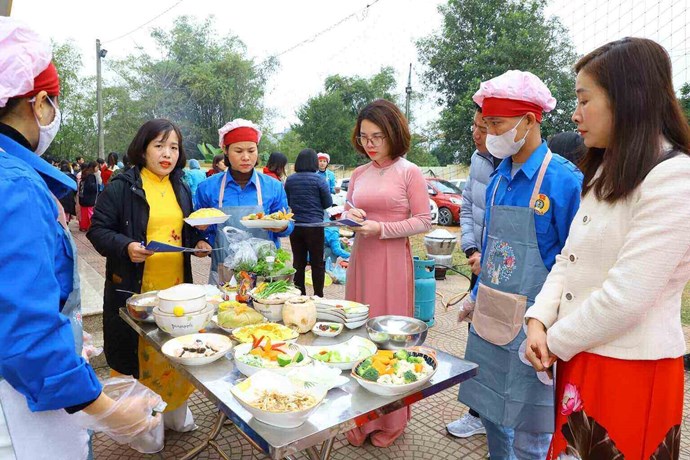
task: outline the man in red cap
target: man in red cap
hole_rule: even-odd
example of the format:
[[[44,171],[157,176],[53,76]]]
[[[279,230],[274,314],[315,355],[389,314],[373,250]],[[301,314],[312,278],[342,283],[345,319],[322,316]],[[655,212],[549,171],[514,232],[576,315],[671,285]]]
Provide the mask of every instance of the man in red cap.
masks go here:
[[[525,311],[532,305],[566,240],[571,222],[579,207],[582,175],[572,163],[550,152],[539,131],[543,113],[554,109],[556,101],[542,81],[531,73],[511,70],[500,76],[482,83],[473,100],[482,107],[483,118],[488,128],[486,147],[493,156],[503,160],[491,177],[486,196],[485,230],[482,245],[480,274],[469,300],[461,306],[461,319],[474,310],[465,358],[479,364],[481,371],[476,378],[461,384],[459,400],[478,412],[486,430],[490,456],[494,458],[545,458],[554,428],[553,387],[551,377],[543,372],[538,375],[524,357],[526,336],[523,328]]]

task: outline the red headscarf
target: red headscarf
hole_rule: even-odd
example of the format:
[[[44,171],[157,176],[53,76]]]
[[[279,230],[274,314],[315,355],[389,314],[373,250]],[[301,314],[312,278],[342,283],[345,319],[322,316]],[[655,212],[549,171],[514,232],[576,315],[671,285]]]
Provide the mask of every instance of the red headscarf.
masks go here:
[[[45,70],[35,77],[34,82],[34,89],[18,97],[34,97],[40,92],[45,90],[49,96],[59,96],[60,88],[60,84],[56,66],[51,62]]]

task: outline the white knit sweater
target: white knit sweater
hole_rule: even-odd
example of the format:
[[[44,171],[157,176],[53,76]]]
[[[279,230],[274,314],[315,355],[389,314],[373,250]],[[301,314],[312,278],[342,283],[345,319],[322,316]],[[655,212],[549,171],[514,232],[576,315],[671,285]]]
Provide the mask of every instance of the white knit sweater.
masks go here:
[[[569,237],[533,306],[527,310],[525,318],[536,318],[546,326],[548,346],[553,353],[566,361],[583,351],[615,358],[633,360],[651,360],[680,357],[686,349],[680,318],[681,295],[690,277],[690,157],[681,154],[661,163],[650,172],[639,187],[627,198],[612,205],[596,199],[591,191],[585,196],[571,226]]]

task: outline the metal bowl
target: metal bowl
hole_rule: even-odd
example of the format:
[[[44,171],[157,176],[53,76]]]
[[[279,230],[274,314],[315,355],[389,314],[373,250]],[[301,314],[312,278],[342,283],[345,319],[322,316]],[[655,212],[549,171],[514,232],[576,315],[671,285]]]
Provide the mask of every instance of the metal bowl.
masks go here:
[[[438,239],[426,236],[423,241],[424,241],[425,248],[428,254],[439,255],[452,255],[458,241],[454,238],[446,238]]]
[[[151,322],[151,323],[155,322],[153,315],[153,310],[158,304],[158,299],[157,295],[158,291],[152,291],[140,294],[135,294],[126,300],[126,305],[129,315],[136,320],[140,321]]]
[[[380,348],[384,349],[395,350],[422,345],[426,338],[428,330],[427,324],[420,320],[410,317],[394,315],[387,315],[369,319],[366,324],[366,328],[370,339]]]

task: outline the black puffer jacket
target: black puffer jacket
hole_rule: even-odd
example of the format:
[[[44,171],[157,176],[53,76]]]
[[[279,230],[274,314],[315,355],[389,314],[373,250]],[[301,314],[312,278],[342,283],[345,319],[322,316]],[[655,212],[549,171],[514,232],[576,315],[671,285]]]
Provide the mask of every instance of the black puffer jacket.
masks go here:
[[[332,206],[332,197],[331,197],[328,184],[324,178],[316,173],[310,172],[297,172],[288,177],[285,184],[285,189],[291,211],[294,213],[294,220],[298,223],[317,223],[324,221],[324,209],[328,208]]]
[[[126,299],[132,294],[115,291],[118,289],[140,293],[145,263],[134,264],[129,258],[127,247],[130,243],[146,241],[146,232],[149,215],[149,208],[142,185],[139,168],[135,167],[126,172],[113,177],[99,197],[95,208],[91,226],[86,236],[100,254],[106,257],[106,274],[103,313],[104,349],[108,365],[117,372],[138,377],[137,334],[119,316],[119,309],[125,306]],[[191,191],[182,179],[184,173],[180,170],[174,170],[170,177],[177,201],[185,217],[193,211]],[[203,236],[195,229],[184,223],[182,234],[182,245],[188,247],[194,247]],[[184,253],[184,282],[192,283],[192,276],[190,254]]]

